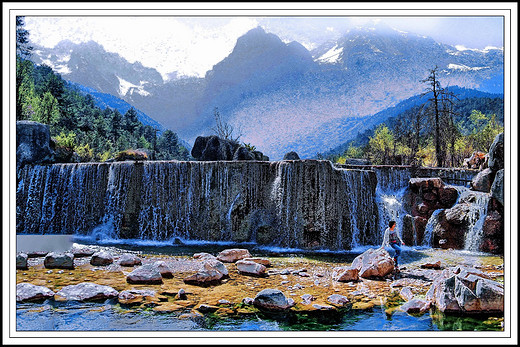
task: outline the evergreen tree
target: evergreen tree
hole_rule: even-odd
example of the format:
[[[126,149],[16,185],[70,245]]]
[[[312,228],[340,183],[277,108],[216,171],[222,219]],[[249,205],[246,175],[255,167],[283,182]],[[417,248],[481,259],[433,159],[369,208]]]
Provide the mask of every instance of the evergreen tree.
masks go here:
[[[17,56],[20,56],[23,60],[28,59],[32,52],[33,47],[29,43],[29,32],[25,28],[25,16],[16,16],[16,52]]]

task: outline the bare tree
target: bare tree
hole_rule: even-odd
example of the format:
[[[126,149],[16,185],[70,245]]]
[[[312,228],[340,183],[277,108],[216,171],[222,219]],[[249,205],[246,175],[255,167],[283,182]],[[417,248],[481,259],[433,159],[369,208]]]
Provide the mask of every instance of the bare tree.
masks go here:
[[[429,70],[429,76],[420,82],[427,83],[429,86],[424,94],[422,94],[423,96],[431,93],[432,97],[428,100],[433,103],[434,109],[435,136],[434,136],[437,165],[441,167],[444,165],[445,156],[445,152],[442,150],[442,146],[440,132],[440,118],[439,105],[442,89],[437,77],[437,72],[438,68],[437,66],[433,69]]]
[[[218,137],[237,143],[242,135],[239,130],[237,134],[233,134],[235,130],[232,125],[228,123],[223,121],[222,117],[219,112],[217,106],[214,109],[214,116],[216,124],[212,129]]]

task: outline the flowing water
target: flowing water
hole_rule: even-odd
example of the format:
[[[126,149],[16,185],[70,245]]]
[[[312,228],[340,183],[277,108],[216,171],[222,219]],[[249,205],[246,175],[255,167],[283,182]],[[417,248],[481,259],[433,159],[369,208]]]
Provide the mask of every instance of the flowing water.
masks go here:
[[[343,258],[349,261],[369,247],[380,244],[389,220],[396,220],[399,234],[407,211],[404,200],[412,173],[409,168],[342,169],[333,167],[329,161],[304,161],[258,162],[180,162],[176,161],[68,164],[26,166],[19,175],[17,190],[17,234],[72,234],[78,239],[103,245],[125,245],[130,249],[162,254],[191,254],[199,247],[245,246],[260,254],[311,254],[322,256],[328,262]],[[415,330],[419,331],[453,329],[449,319],[441,321],[427,314],[417,318],[401,312],[387,317],[382,307],[367,311],[351,312],[336,322],[325,324],[299,316],[290,321],[267,319],[259,317],[219,321],[181,319],[174,314],[161,314],[153,312],[127,312],[110,303],[100,304],[54,305],[48,303],[38,308],[32,304],[17,304],[17,330],[24,330],[245,330]],[[478,250],[489,195],[472,192],[474,197],[470,214],[465,249],[471,252]],[[436,210],[428,222],[422,248],[430,246],[440,210]],[[470,323],[464,320],[463,327],[482,329],[481,321]],[[459,186],[459,201],[469,194],[469,189]]]

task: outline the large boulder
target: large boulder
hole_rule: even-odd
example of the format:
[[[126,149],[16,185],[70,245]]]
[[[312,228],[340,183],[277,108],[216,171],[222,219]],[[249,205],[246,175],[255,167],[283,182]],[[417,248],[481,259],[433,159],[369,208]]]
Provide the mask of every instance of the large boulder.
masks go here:
[[[242,146],[238,147],[233,155],[233,160],[255,160],[255,157],[252,152],[251,152],[246,148]]]
[[[74,269],[74,255],[68,252],[64,253],[51,252],[46,255],[44,259],[44,267],[51,269]]]
[[[351,268],[356,268],[359,272],[359,276],[366,279],[375,278],[380,279],[392,273],[395,265],[393,260],[389,253],[383,248],[373,249],[371,248],[362,254],[355,258],[352,263]]]
[[[333,270],[333,280],[340,282],[355,282],[359,280],[359,270],[358,268],[346,267],[338,267]]]
[[[215,135],[211,135],[206,137],[200,136],[196,138],[194,145],[191,152],[192,156],[196,159],[200,161],[225,161],[233,159],[233,155],[238,147],[241,146],[237,143],[229,140],[222,139]]]
[[[92,255],[90,260],[90,264],[94,266],[105,266],[113,263],[113,256],[109,253],[105,251],[99,251],[101,252],[97,252]]]
[[[220,261],[215,258],[211,259],[212,258],[208,258],[203,261],[202,265],[201,270],[206,271],[216,271],[221,273],[224,278],[229,277],[229,273],[228,270],[224,264]]]
[[[113,288],[109,286],[103,285],[88,282],[84,282],[76,285],[72,285],[66,286],[56,293],[55,300],[60,301],[69,301],[73,300],[78,301],[96,301],[109,299],[114,298],[118,296],[118,292]]]
[[[129,253],[123,253],[119,258],[119,262],[118,260],[119,265],[123,266],[130,267],[143,264],[141,260],[137,255]]]
[[[171,269],[165,261],[159,260],[160,261],[156,261],[151,265],[155,267],[156,267],[159,272],[163,278],[174,278],[173,273]]]
[[[253,261],[241,260],[240,260],[235,263],[238,271],[241,274],[255,276],[260,277],[264,277],[267,275],[266,272],[266,268],[264,265],[257,263]]]
[[[16,160],[17,168],[19,168],[26,164],[36,164],[53,162],[54,152],[51,146],[51,140],[49,126],[47,125],[32,121],[16,121],[16,143],[17,147],[16,152]]]
[[[490,192],[493,181],[496,173],[489,168],[484,169],[484,170],[479,172],[472,180],[471,185],[471,189],[474,190],[484,192]]]
[[[18,253],[16,256],[16,269],[19,269],[24,270],[28,269],[28,255],[24,253]]]
[[[283,160],[300,160],[300,158],[298,154],[294,151],[293,151],[286,153],[283,158]]]
[[[130,273],[128,274],[126,279],[128,283],[135,284],[162,284],[163,282],[162,276],[157,266],[153,264],[145,264],[135,269]]]
[[[503,207],[504,203],[504,169],[500,169],[502,170],[497,171],[491,187],[491,197],[495,198],[498,201],[502,204]]]
[[[265,289],[256,294],[254,299],[253,304],[257,308],[270,311],[284,311],[288,309],[292,306],[291,304],[284,294],[280,290],[276,289]]]
[[[504,133],[499,133],[495,138],[489,149],[489,154],[488,167],[495,172],[504,169]]]
[[[233,263],[239,260],[252,257],[251,256],[251,255],[247,249],[241,249],[236,248],[232,249],[226,249],[220,252],[217,256],[217,260],[218,260],[225,263]]]
[[[435,306],[441,312],[477,314],[486,313],[502,313],[504,310],[504,291],[503,284],[489,279],[481,270],[459,267],[445,269],[434,281],[426,295],[425,299]]]
[[[183,279],[184,283],[203,287],[207,287],[212,285],[216,285],[220,284],[223,277],[223,275],[221,272],[214,270],[201,270],[194,274]]]
[[[16,287],[16,301],[38,301],[52,298],[56,294],[48,288],[43,286],[39,286],[28,283],[19,283]]]

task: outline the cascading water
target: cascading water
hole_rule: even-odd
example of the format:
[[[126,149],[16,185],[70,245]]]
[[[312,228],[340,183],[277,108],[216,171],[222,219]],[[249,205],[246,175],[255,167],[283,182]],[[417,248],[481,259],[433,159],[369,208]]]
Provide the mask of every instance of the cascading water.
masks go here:
[[[377,210],[375,206],[375,175],[372,171],[335,169],[328,161],[307,160],[272,162],[181,162],[175,161],[66,164],[25,166],[21,171],[17,191],[17,232],[21,234],[64,233],[104,238],[168,241],[173,239],[236,242],[255,242],[259,244],[293,248],[349,249],[352,245],[374,243],[373,231],[377,228]]]
[[[377,177],[376,202],[379,210],[378,243],[382,243],[383,232],[388,226],[389,221],[393,219],[397,223],[396,228],[399,235],[402,235],[403,218],[406,214],[403,204],[403,198],[406,193],[410,178],[412,177],[411,168],[382,167],[374,167]]]

